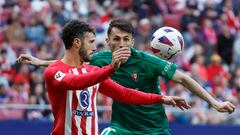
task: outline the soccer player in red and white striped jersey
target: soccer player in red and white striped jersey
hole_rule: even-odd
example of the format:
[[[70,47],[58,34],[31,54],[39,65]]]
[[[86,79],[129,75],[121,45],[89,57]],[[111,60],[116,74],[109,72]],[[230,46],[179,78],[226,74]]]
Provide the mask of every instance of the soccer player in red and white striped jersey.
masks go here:
[[[96,105],[96,93],[98,90],[102,93],[113,98],[113,99],[124,103],[139,104],[147,104],[162,103],[163,101],[162,96],[155,94],[148,94],[123,87],[114,82],[109,78],[99,83],[92,85],[92,83],[98,82],[90,79],[100,78],[98,81],[103,80],[107,75],[104,76],[101,74],[113,67],[111,65],[103,68],[105,69],[103,70],[97,67],[91,66],[87,64],[83,64],[81,67],[77,67],[71,66],[65,64],[61,61],[57,61],[48,67],[45,73],[46,84],[47,90],[55,120],[54,122],[54,126],[52,131],[52,135],[64,135],[79,135],[86,134],[93,135],[99,133],[98,128],[98,123]],[[111,75],[111,72],[106,72]],[[89,86],[91,87],[84,87]]]

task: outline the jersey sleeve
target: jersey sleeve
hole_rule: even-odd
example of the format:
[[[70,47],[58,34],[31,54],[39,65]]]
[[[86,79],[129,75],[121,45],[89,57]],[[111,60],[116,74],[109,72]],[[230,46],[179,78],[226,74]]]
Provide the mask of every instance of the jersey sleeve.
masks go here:
[[[69,73],[65,73],[58,68],[54,67],[51,67],[47,68],[44,74],[45,79],[47,84],[51,84],[53,87],[65,89],[70,90],[74,90],[83,89],[98,83],[103,81],[110,77],[114,72],[114,67],[113,69],[112,65],[108,65],[95,71],[84,74],[76,75]]]
[[[153,56],[151,59],[151,61],[149,63],[145,64],[145,68],[148,73],[149,76],[150,74],[150,77],[162,76],[164,78],[168,80],[172,79],[173,76],[178,67],[177,66],[177,65],[172,63],[158,58]]]
[[[110,79],[108,79],[100,83],[99,92],[103,93],[103,94],[112,98],[117,101],[128,104],[155,104],[162,103],[163,101],[163,99],[161,95],[149,93],[146,93],[129,88],[124,87],[114,82]]]

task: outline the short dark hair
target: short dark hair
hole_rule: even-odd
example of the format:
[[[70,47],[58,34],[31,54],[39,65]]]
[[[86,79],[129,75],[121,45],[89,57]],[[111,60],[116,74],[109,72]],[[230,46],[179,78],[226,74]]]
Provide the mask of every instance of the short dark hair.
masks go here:
[[[95,36],[95,32],[93,28],[88,24],[84,22],[77,20],[72,20],[70,21],[64,25],[62,32],[61,37],[64,43],[66,49],[70,49],[72,47],[74,38],[80,38],[82,41],[84,34],[84,33],[89,32],[94,34]]]
[[[126,32],[131,33],[133,36],[134,32],[134,29],[132,25],[129,21],[122,19],[118,19],[111,21],[110,25],[108,29],[107,33],[109,36],[112,30],[113,27],[114,29],[114,27]]]

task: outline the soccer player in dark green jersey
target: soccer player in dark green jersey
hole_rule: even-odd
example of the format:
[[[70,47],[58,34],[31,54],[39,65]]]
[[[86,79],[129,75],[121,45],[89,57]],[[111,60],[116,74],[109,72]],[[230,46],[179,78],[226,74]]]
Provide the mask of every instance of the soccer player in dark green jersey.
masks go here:
[[[123,64],[121,66],[111,77],[114,81],[124,86],[140,90],[141,91],[160,94],[159,80],[159,76],[169,80],[172,79],[177,82],[183,84],[184,86],[203,99],[209,102],[213,107],[219,111],[225,111],[230,112],[234,111],[234,106],[229,102],[220,103],[212,97],[199,85],[192,79],[188,76],[178,70],[176,65],[166,61],[144,52],[137,50],[132,47],[134,43],[133,34],[133,29],[132,25],[128,22],[123,20],[116,20],[111,22],[107,34],[108,36],[106,40],[107,44],[111,47],[111,51],[103,51],[98,53],[94,55],[90,63],[90,64],[95,65],[101,67],[107,65],[111,62],[111,52],[118,49],[122,47],[131,47],[131,55],[127,61]],[[103,135],[112,134],[116,134],[123,135],[127,134],[142,135],[146,134],[157,135],[169,135],[170,133],[168,122],[163,105],[160,104],[156,105],[133,105],[123,104],[113,100],[112,110],[112,114],[111,127],[106,129],[102,133]]]
[[[112,51],[103,51],[95,54],[91,60],[90,64],[102,67],[111,63],[111,57],[112,52],[118,49],[123,47],[127,47],[131,48],[131,55],[127,61],[123,61],[120,67],[111,77],[114,81],[126,87],[137,89],[144,92],[161,94],[159,84],[159,76],[169,80],[172,80],[183,85],[195,94],[206,101],[219,112],[227,112],[231,113],[235,110],[235,106],[228,101],[223,102],[219,102],[215,99],[195,81],[187,75],[177,69],[177,65],[158,58],[158,57],[152,55],[132,48],[134,43],[133,34],[133,28],[131,24],[127,21],[119,19],[121,20],[113,20],[110,24],[107,34],[106,41]],[[157,135],[169,135],[170,131],[164,107],[160,104],[161,105],[133,105],[123,104],[113,100],[112,110],[112,114],[111,127],[105,129],[102,133],[104,135],[142,135],[146,134]],[[47,65],[53,61],[42,61],[36,58],[32,57],[26,57],[31,64],[38,65]]]

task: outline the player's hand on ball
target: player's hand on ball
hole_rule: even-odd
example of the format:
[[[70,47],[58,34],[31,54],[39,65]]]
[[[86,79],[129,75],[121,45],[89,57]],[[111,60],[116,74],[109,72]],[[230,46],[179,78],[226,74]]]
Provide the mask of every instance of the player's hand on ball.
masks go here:
[[[228,101],[227,101],[220,103],[220,101],[217,105],[213,105],[213,106],[217,111],[222,112],[226,112],[230,113],[234,112],[236,107],[235,108],[235,104],[234,106],[231,102]]]
[[[122,48],[121,48],[117,50],[112,53],[112,65],[115,70],[116,70],[120,67],[120,63],[121,65],[123,61],[127,61],[127,60],[131,54],[129,47],[124,47]]]
[[[191,106],[184,100],[186,99],[176,96],[163,96],[163,104],[170,105],[174,106],[173,107],[177,106],[178,107],[182,110],[191,108]]]

